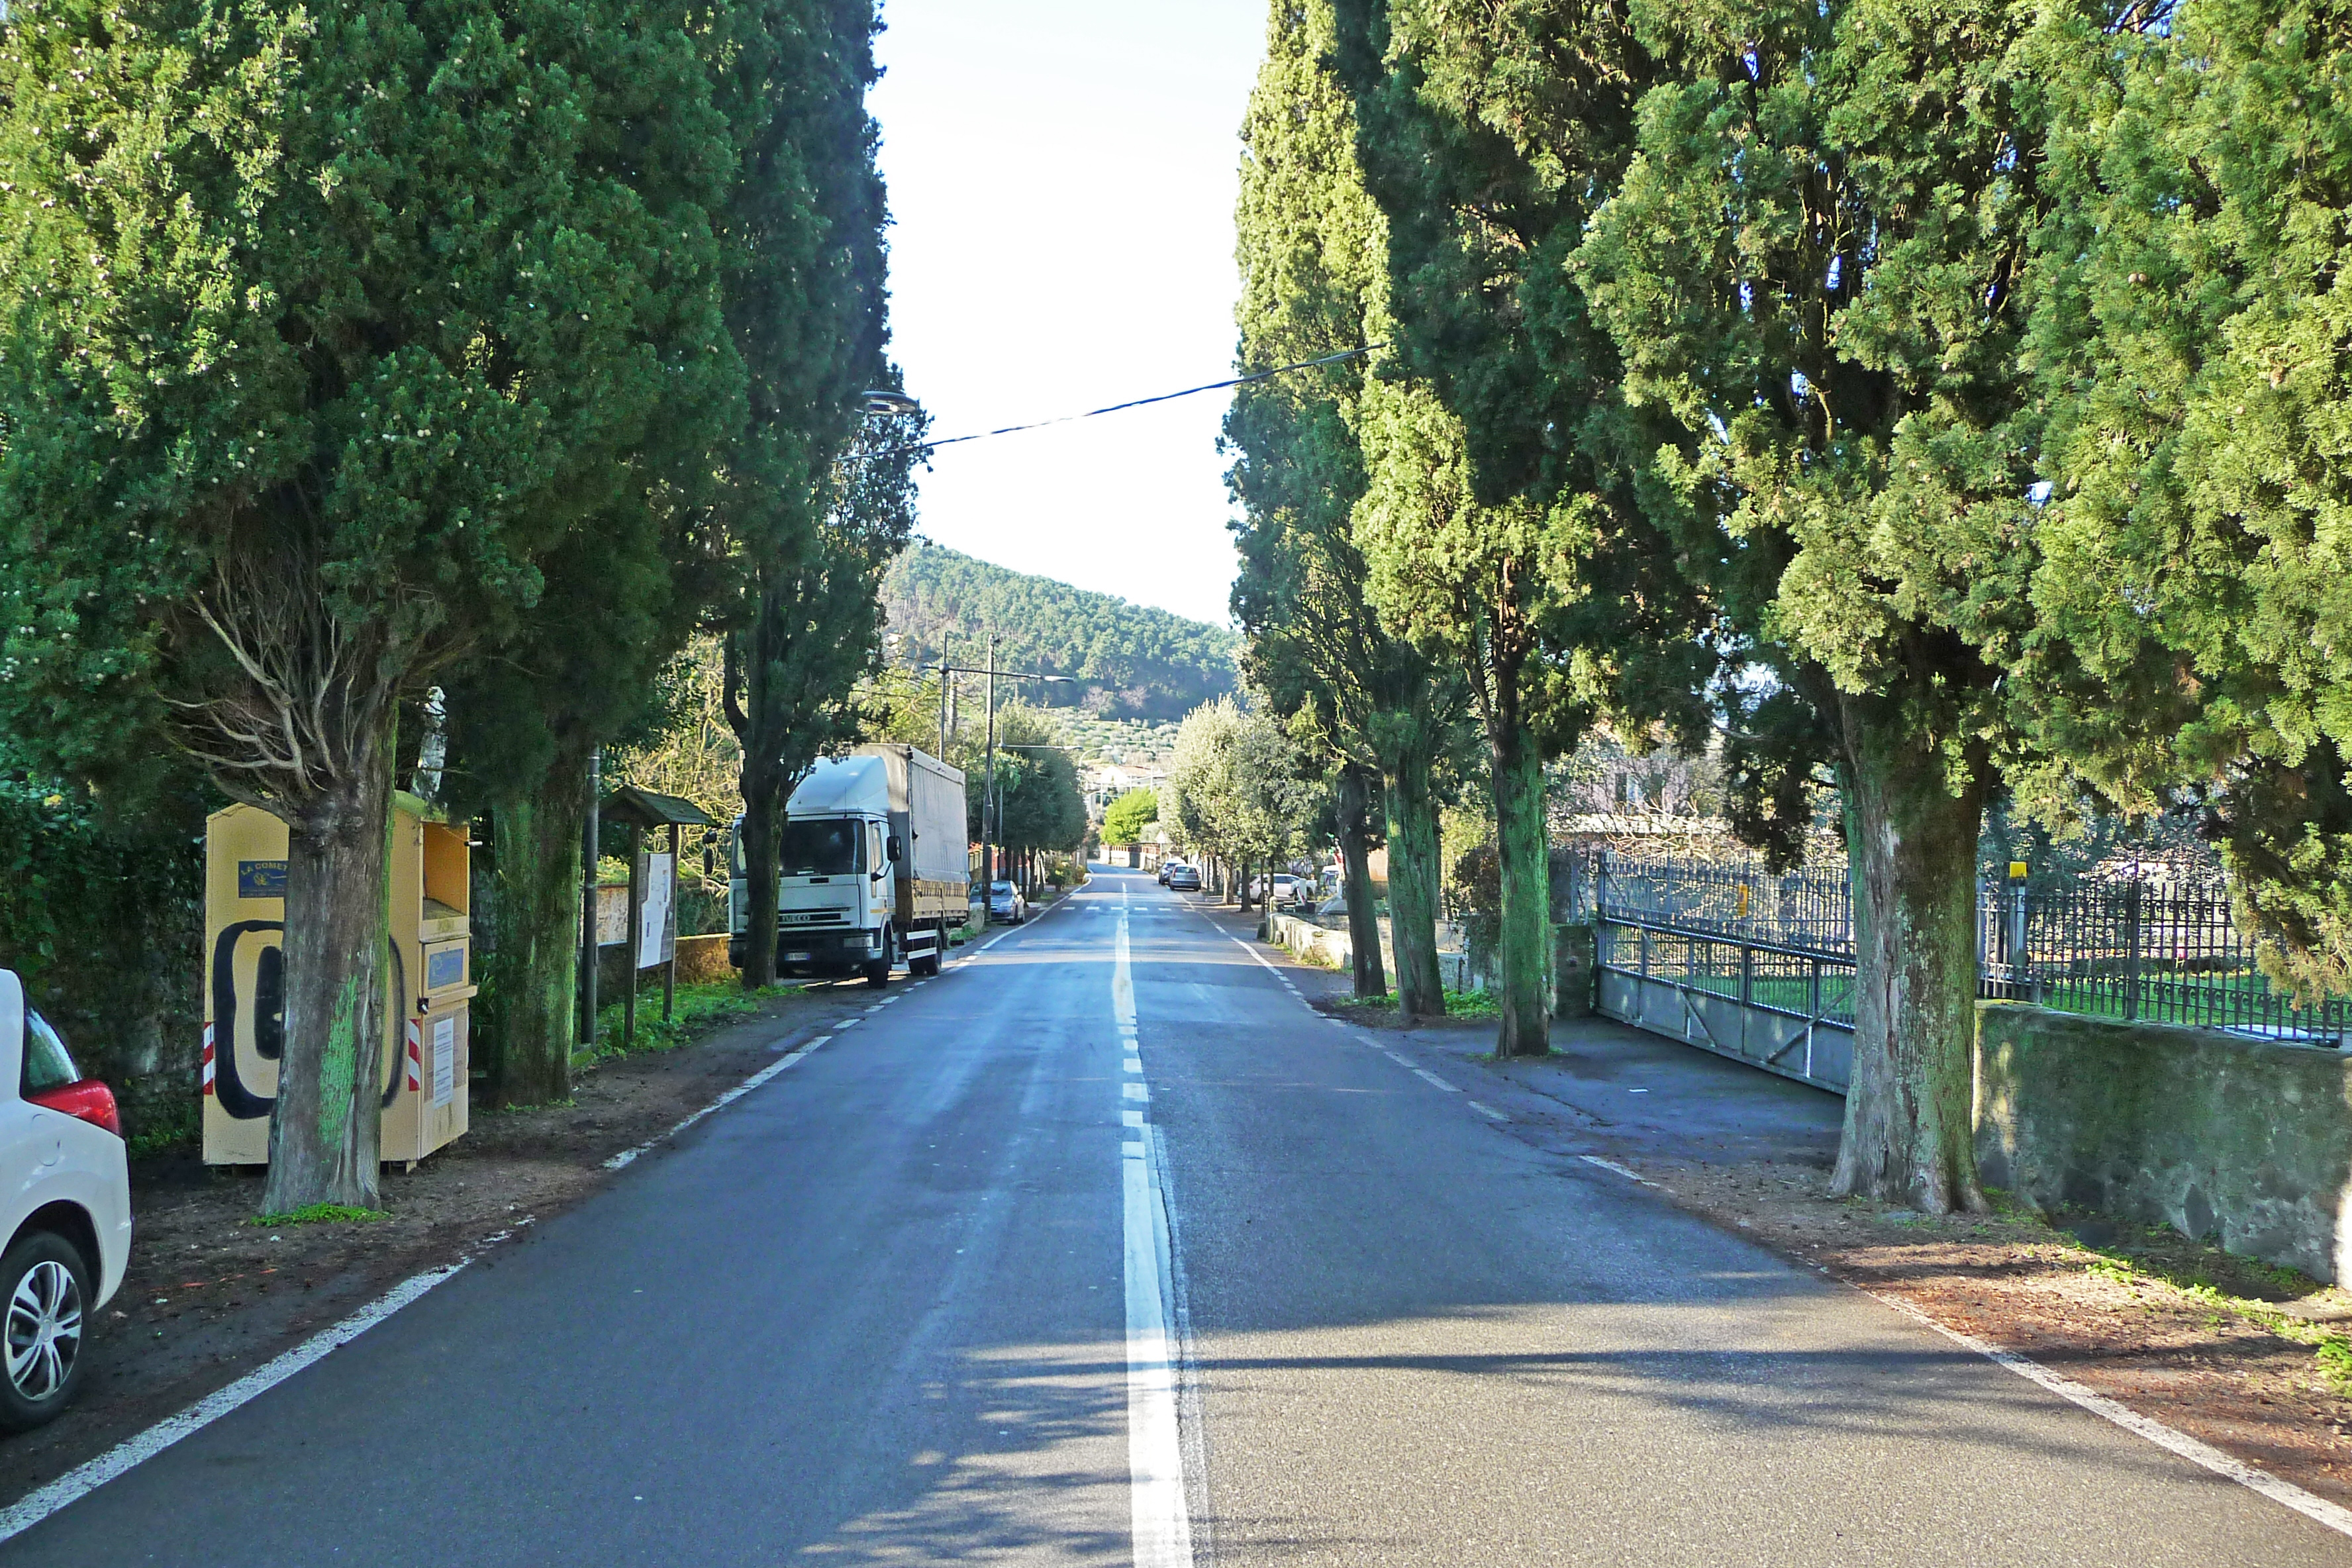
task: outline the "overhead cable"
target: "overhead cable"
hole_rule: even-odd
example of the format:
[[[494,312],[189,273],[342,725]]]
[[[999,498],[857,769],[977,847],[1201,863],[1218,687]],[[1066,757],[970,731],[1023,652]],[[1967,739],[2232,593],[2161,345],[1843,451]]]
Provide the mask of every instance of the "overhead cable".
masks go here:
[[[1054,418],[937,440],[909,444],[851,456],[882,458],[915,452],[929,452],[940,447],[1064,425],[1205,393],[1255,384],[1297,371],[1337,363],[1387,347],[1386,343],[1375,343],[1270,369],[1258,373]]]

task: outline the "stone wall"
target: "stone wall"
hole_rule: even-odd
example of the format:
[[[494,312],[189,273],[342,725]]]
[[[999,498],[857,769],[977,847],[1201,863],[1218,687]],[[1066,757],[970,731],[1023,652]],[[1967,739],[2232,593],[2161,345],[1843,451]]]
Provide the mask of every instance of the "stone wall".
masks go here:
[[[1592,929],[1582,924],[1554,927],[1556,982],[1555,1017],[1582,1017],[1591,1013],[1597,967]],[[1303,962],[1337,972],[1352,970],[1352,942],[1345,924],[1325,925],[1297,915],[1268,912],[1262,927],[1263,941],[1286,949]],[[1442,984],[1449,990],[1465,994],[1488,990],[1495,982],[1465,948],[1441,949],[1439,959]],[[1381,920],[1383,967],[1393,986],[1394,964],[1388,919]]]
[[[2264,1041],[2217,1031],[2105,1020],[2017,1004],[1979,1004],[1975,1103],[1976,1141],[1984,1180],[2044,1209],[2068,1204],[2132,1223],[2166,1223],[2194,1237],[2214,1236],[2231,1251],[2295,1268],[2323,1280],[2352,1279],[2352,1059],[2336,1050]]]

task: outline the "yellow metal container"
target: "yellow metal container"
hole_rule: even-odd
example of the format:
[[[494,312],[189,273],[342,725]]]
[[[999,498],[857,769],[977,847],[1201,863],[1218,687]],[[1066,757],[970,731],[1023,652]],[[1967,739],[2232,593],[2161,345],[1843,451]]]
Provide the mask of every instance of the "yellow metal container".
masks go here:
[[[467,829],[415,796],[394,795],[391,873],[391,932],[385,964],[388,1026],[383,1058],[381,1159],[415,1163],[465,1132],[468,1117],[468,1002],[474,994],[469,950],[470,876]],[[283,1042],[283,931],[289,832],[278,817],[238,805],[211,816],[207,834],[205,1016],[203,1064],[204,1158],[214,1164],[265,1164]]]

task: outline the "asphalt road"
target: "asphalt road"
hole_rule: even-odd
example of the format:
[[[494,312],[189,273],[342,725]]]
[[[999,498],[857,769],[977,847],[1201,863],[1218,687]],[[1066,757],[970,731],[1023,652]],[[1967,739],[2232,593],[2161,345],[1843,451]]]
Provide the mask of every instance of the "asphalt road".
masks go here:
[[[476,1265],[323,1361],[0,1547],[0,1563],[226,1564],[1296,1563],[2233,1564],[2352,1563],[2352,1542],[2092,1417],[1880,1307],[1676,1212],[1621,1176],[1511,1132],[1513,1086],[1496,1073],[1393,1050],[1313,1014],[1272,969],[1146,876],[1102,873],[1074,900],[930,982],[897,982],[876,1013],[615,1179],[608,1191]]]

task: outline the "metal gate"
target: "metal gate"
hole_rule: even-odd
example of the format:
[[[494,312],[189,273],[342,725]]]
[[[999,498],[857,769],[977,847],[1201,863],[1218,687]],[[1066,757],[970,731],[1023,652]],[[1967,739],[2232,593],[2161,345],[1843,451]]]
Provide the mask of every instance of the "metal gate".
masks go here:
[[[1608,1016],[1841,1095],[1851,1079],[1854,964],[1852,956],[1605,918],[1597,924],[1599,1011]]]

